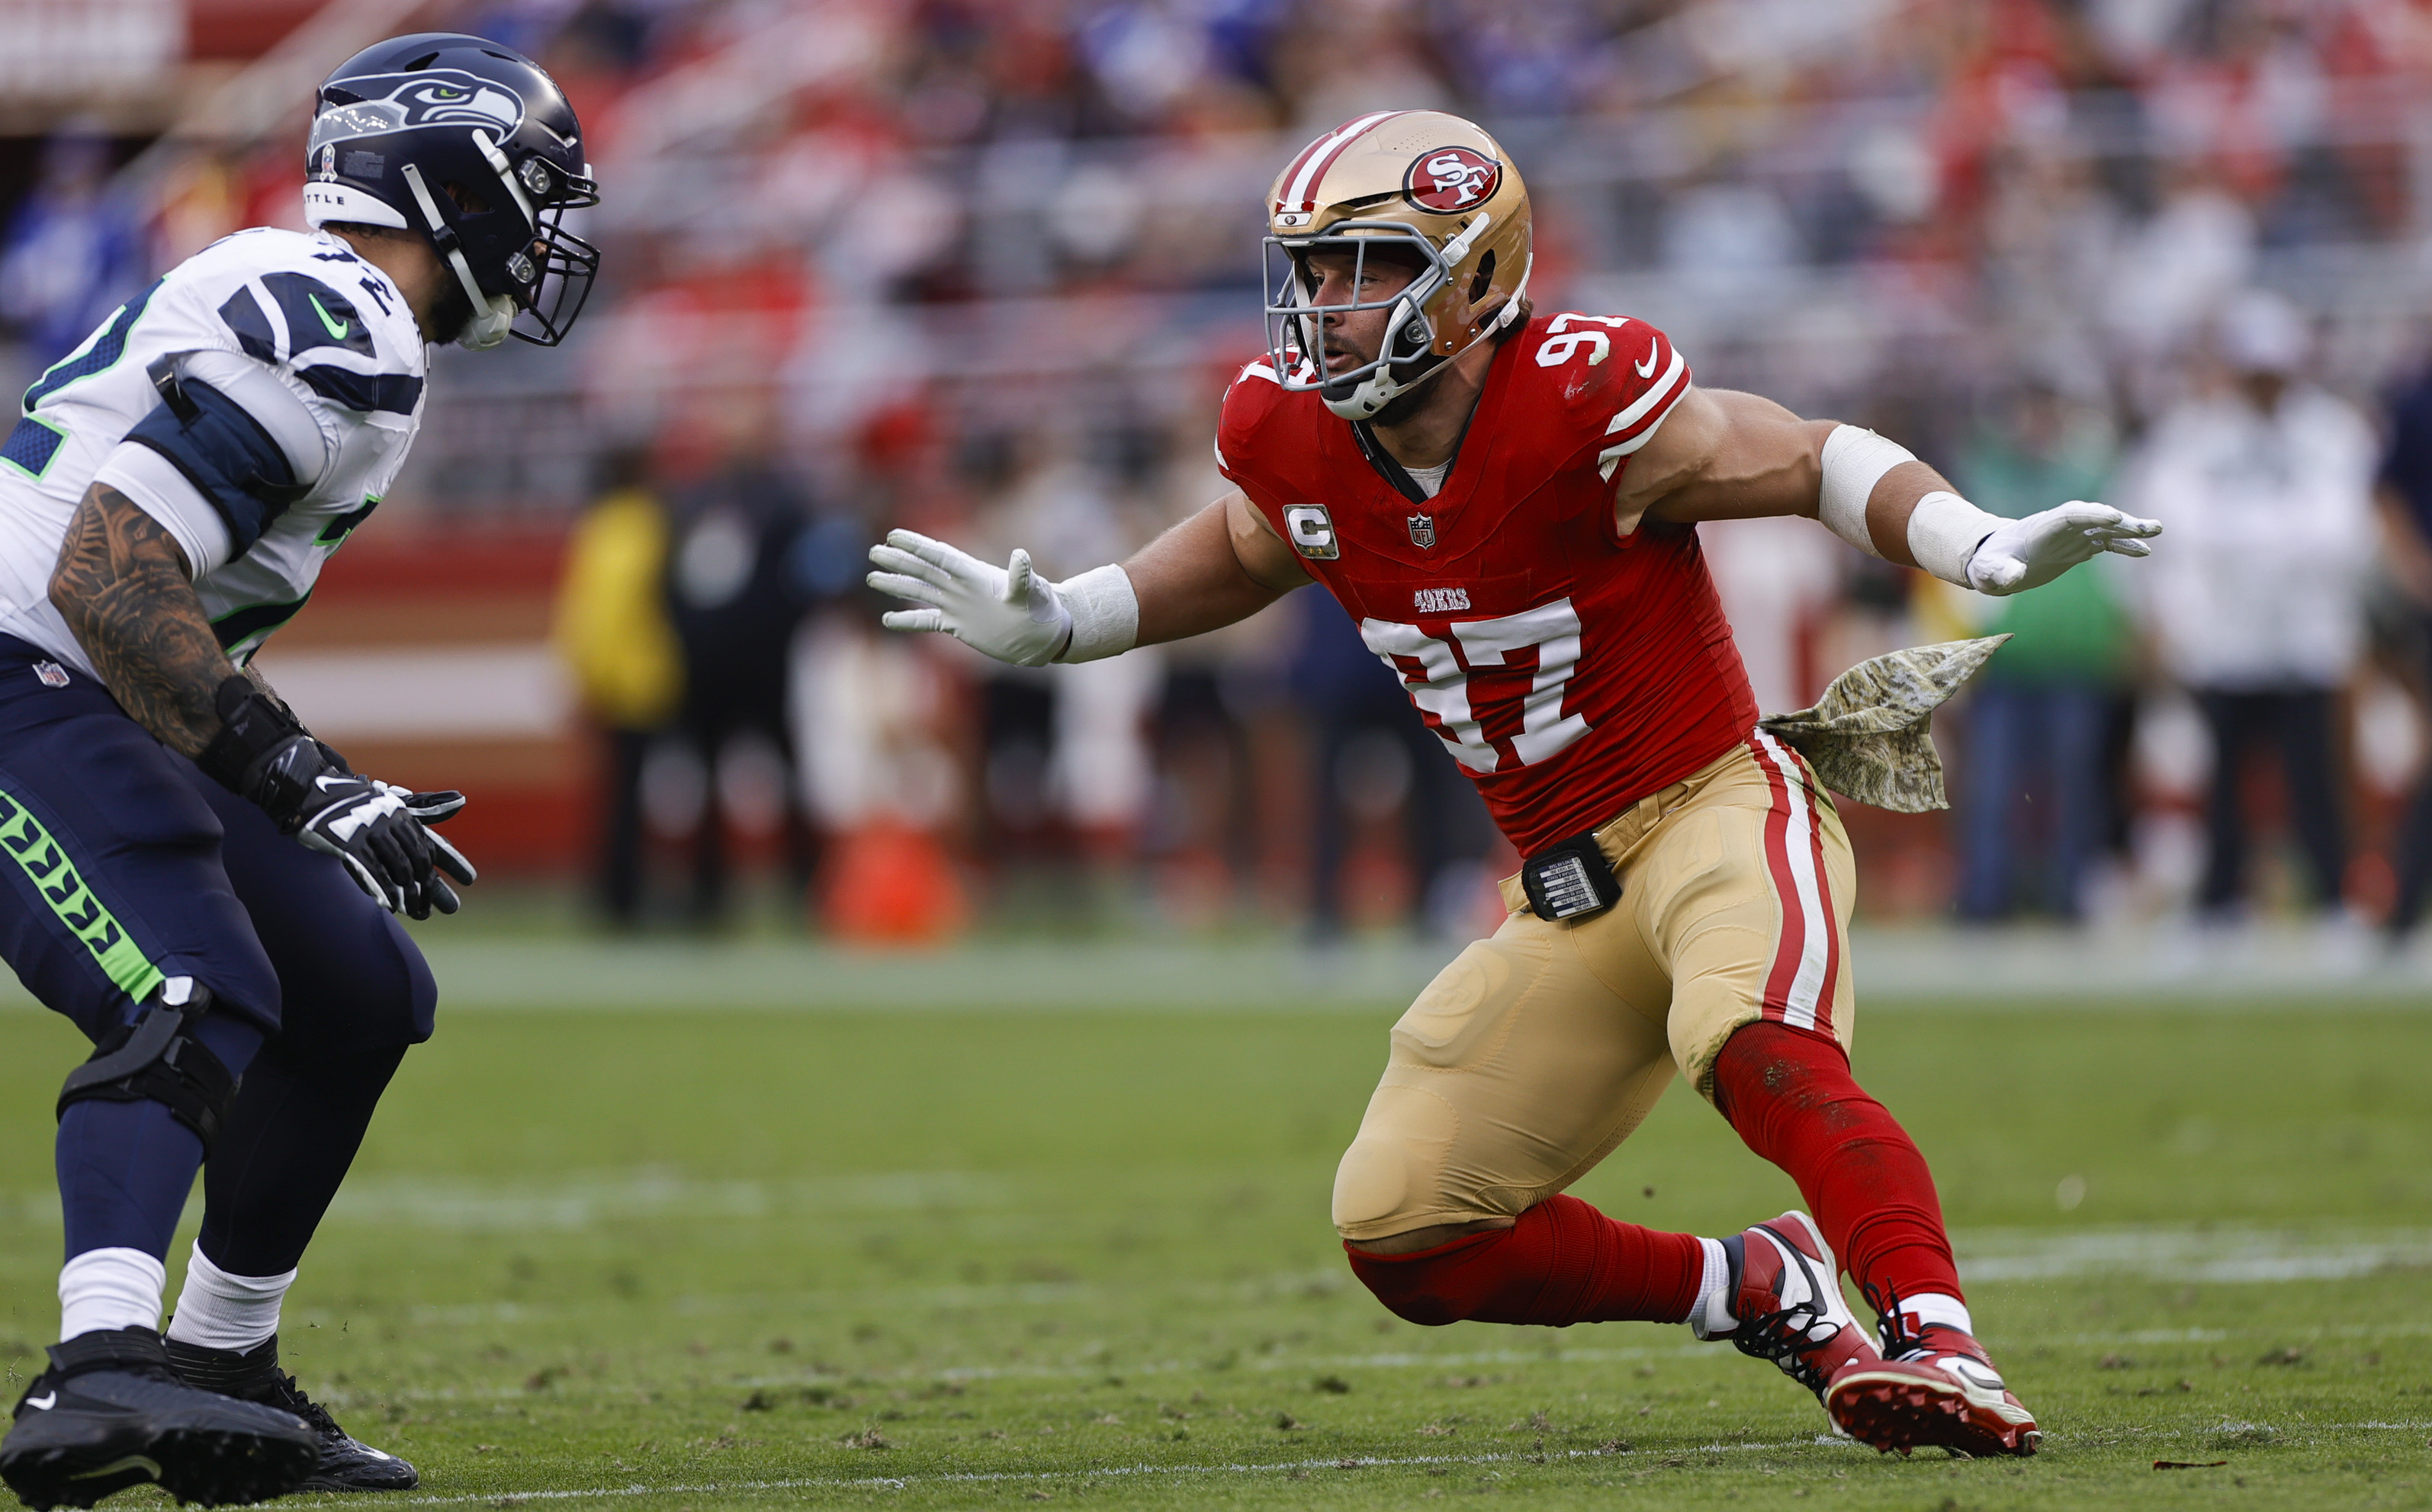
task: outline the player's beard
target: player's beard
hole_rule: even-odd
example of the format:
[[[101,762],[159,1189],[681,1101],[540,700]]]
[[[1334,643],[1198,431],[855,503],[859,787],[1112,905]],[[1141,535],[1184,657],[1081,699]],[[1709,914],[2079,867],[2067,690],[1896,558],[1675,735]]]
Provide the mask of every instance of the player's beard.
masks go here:
[[[1427,365],[1414,377],[1404,380],[1406,386],[1365,422],[1374,427],[1393,428],[1410,419],[1426,401],[1426,384],[1444,364],[1444,360],[1427,353],[1394,364],[1396,369],[1407,370],[1424,361]],[[1321,391],[1327,399],[1338,402],[1348,397],[1355,385],[1346,379],[1334,379]],[[1363,365],[1375,360],[1355,351],[1351,352]]]
[[[1371,426],[1390,428],[1411,419],[1427,402],[1431,380],[1444,364],[1444,360],[1437,359],[1383,406],[1370,420]]]
[[[432,344],[452,344],[461,337],[474,318],[475,308],[461,280],[450,279],[440,301],[432,310]]]

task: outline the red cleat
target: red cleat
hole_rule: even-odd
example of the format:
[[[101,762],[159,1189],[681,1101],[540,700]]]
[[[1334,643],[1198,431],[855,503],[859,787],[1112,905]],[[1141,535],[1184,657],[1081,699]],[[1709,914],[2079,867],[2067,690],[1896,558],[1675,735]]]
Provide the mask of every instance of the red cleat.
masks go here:
[[[1771,1361],[1824,1402],[1828,1387],[1849,1371],[1882,1366],[1882,1356],[1843,1299],[1835,1258],[1811,1218],[1795,1210],[1723,1242],[1731,1264],[1727,1286],[1712,1298],[1707,1311],[1690,1318],[1691,1329],[1701,1339],[1726,1339],[1746,1354]]]
[[[2042,1436],[2032,1415],[2008,1388],[1976,1338],[1953,1327],[1930,1323],[1915,1334],[1891,1337],[1890,1358],[1836,1375],[1822,1396],[1835,1427],[1882,1452],[1907,1453],[1917,1447],[1938,1447],[1970,1457],[2034,1455]]]

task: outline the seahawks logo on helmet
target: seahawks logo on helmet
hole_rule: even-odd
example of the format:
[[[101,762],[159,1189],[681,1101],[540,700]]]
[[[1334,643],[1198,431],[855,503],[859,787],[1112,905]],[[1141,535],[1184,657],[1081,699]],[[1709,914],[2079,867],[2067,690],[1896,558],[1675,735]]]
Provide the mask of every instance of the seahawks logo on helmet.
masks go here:
[[[314,122],[310,143],[313,151],[328,143],[416,127],[448,125],[481,126],[502,138],[513,134],[525,119],[523,99],[503,86],[458,70],[433,69],[421,72],[346,80],[345,88],[363,97],[324,109]]]

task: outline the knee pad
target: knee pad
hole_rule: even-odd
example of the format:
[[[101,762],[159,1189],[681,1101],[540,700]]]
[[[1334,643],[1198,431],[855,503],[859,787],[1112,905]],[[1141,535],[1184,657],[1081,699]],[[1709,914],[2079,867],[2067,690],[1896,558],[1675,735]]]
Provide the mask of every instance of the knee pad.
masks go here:
[[[168,978],[148,1000],[145,1013],[101,1039],[89,1060],[68,1074],[55,1109],[61,1118],[70,1105],[81,1100],[158,1101],[199,1136],[208,1158],[237,1089],[237,1078],[210,1048],[193,1035],[193,1030],[212,1002],[209,991],[186,977]]]
[[[1391,1068],[1373,1097],[1358,1134],[1339,1164],[1331,1199],[1331,1216],[1340,1235],[1354,1242],[1431,1224],[1494,1216],[1500,1210],[1484,1204],[1480,1194],[1448,1179],[1445,1168],[1453,1154],[1460,1120],[1453,1104],[1429,1088],[1410,1085]]]

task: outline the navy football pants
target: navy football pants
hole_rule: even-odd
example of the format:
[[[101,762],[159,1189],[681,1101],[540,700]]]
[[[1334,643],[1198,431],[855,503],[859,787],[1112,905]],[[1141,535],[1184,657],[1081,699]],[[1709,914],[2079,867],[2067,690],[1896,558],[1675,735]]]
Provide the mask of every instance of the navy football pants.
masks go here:
[[[31,992],[96,1040],[128,1019],[163,977],[188,975],[211,990],[228,1044],[245,1045],[240,1023],[265,1037],[244,1074],[207,1181],[203,1251],[233,1274],[270,1275],[293,1268],[357,1150],[375,1103],[407,1046],[430,1037],[436,990],[421,955],[394,916],[362,894],[334,859],[309,851],[137,726],[96,680],[71,670],[64,687],[46,684],[35,669],[51,659],[25,643],[0,635],[0,952]],[[153,1104],[77,1103],[62,1125],[59,1160],[69,1256],[110,1244],[143,1248],[163,1257],[191,1181],[200,1144]]]

